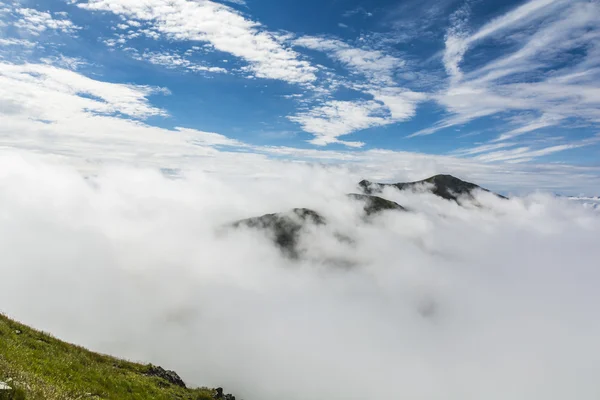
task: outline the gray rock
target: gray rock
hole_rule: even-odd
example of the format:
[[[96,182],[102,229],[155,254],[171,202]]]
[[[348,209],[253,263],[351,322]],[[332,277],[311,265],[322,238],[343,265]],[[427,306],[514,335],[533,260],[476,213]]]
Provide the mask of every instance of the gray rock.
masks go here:
[[[212,397],[215,399],[232,400],[236,400],[235,396],[234,396],[231,394],[224,394],[223,392],[223,388],[220,387],[215,389],[216,394]]]
[[[155,376],[160,378],[174,385],[184,388],[186,388],[186,386],[182,379],[178,375],[178,374],[173,371],[166,370],[159,366],[150,365],[149,369],[146,373],[146,375],[151,376]]]
[[[223,394],[223,388],[219,387],[215,389],[215,392],[214,399],[222,399],[224,395]]]

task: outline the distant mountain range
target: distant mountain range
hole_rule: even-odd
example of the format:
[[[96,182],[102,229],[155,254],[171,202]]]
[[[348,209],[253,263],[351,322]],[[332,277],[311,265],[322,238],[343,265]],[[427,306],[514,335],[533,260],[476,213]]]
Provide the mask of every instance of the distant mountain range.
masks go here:
[[[600,202],[600,196],[588,197],[582,196],[584,197],[574,196],[569,196],[568,199],[570,200],[585,201],[589,201]]]
[[[600,197],[598,196],[591,197],[585,196],[569,196],[568,200],[576,202],[587,208],[589,208],[595,210],[600,211]]]
[[[428,191],[446,200],[454,201],[460,204],[460,200],[465,199],[469,201],[474,200],[476,191],[492,192],[472,183],[464,181],[451,175],[437,175],[421,181],[389,184],[375,183],[365,180],[359,182],[358,187],[363,193],[352,193],[347,195],[350,199],[363,203],[363,218],[368,221],[372,217],[385,211],[400,212],[406,212],[410,210],[395,202],[375,195],[381,193],[385,188],[389,187],[401,190],[423,190]],[[301,231],[309,224],[320,226],[328,224],[326,218],[316,211],[305,208],[297,208],[286,212],[267,214],[237,221],[229,226],[237,229],[243,227],[266,231],[280,249],[284,255],[292,259],[300,258],[301,253],[298,247]],[[352,239],[339,232],[336,236],[340,241],[351,243]],[[497,197],[505,199],[506,197],[494,193]]]

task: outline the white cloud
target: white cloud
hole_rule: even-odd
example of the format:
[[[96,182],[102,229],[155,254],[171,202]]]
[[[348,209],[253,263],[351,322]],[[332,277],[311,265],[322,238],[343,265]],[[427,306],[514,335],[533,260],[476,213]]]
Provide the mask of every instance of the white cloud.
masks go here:
[[[368,11],[364,8],[359,6],[359,7],[354,8],[346,11],[342,14],[342,17],[346,18],[351,17],[357,15],[361,15],[365,17],[372,17],[373,13],[369,11]]]
[[[539,157],[555,153],[580,147],[583,146],[580,144],[567,144],[563,145],[558,145],[536,150],[533,150],[528,147],[521,147],[511,150],[507,150],[492,152],[475,157],[479,160],[484,161],[506,161],[510,160],[514,162],[522,162],[529,161],[536,157]]]
[[[181,133],[185,135],[187,134],[191,138],[190,143],[192,145],[224,146],[234,146],[239,148],[248,147],[246,144],[237,140],[231,139],[223,135],[217,133],[211,132],[205,132],[194,129],[185,128],[181,127],[176,127],[176,131]]]
[[[524,23],[528,23],[532,20],[540,18],[553,12],[557,9],[569,3],[567,0],[530,0],[524,4],[486,24],[482,27],[467,40],[470,44],[508,29],[514,29]]]
[[[416,113],[417,104],[427,99],[426,94],[415,92],[405,89],[394,87],[385,87],[378,89],[374,89],[370,91],[375,100],[382,102],[389,110],[392,118],[394,122],[403,121],[412,118]]]
[[[14,22],[14,26],[36,36],[47,30],[52,30],[63,33],[70,34],[74,34],[82,28],[78,26],[61,14],[55,13],[54,16],[49,12],[36,10],[31,8],[17,8],[15,11],[18,16],[18,20]]]
[[[557,125],[564,120],[565,116],[558,116],[545,114],[540,117],[529,122],[517,128],[503,134],[493,141],[501,141],[514,138],[521,135],[537,130],[548,127]]]
[[[131,19],[145,22],[149,27],[143,30],[175,40],[207,42],[216,49],[245,59],[250,65],[238,69],[253,76],[273,78],[299,83],[315,82],[317,69],[301,59],[299,54],[283,46],[292,39],[289,35],[273,34],[267,31],[259,24],[245,18],[242,14],[225,6],[209,1],[193,3],[185,0],[165,2],[157,0],[149,7],[129,0],[94,0],[78,5],[87,10],[109,11],[123,17],[127,23],[122,28],[131,25]],[[343,143],[354,148],[363,144],[359,142],[340,141],[338,137],[365,128],[390,124],[410,118],[415,114],[416,104],[424,99],[423,95],[393,86],[394,75],[406,62],[378,50],[352,47],[339,40],[305,37],[293,41],[293,45],[306,47],[326,52],[356,74],[363,75],[369,83],[368,87],[346,83],[374,97],[374,101],[349,102],[336,100],[332,94],[341,83],[337,81],[338,77],[331,76],[307,86],[319,98],[324,95],[328,97],[311,110],[290,116],[290,120],[297,122],[308,132],[316,135],[313,144]],[[226,72],[223,68],[199,65],[175,53],[160,51],[147,51],[134,56],[158,65],[210,72]],[[117,34],[115,38],[106,40],[107,45],[124,47],[129,40],[137,38],[143,32],[139,28]],[[307,104],[309,100],[303,99],[303,104]]]
[[[504,201],[483,194],[478,198],[484,207],[462,207],[427,194],[386,191],[385,196],[412,208],[413,212],[384,215],[368,224],[361,220],[358,206],[343,196],[355,188],[356,178],[350,171],[279,163],[263,172],[264,162],[236,177],[193,171],[171,180],[152,169],[104,166],[86,179],[70,166],[7,150],[0,151],[0,196],[3,205],[0,217],[0,274],[11,279],[0,291],[1,312],[69,341],[103,352],[175,369],[190,385],[220,386],[247,400],[304,400],[316,397],[336,400],[403,398],[430,400],[488,399],[493,400],[564,400],[576,392],[579,400],[596,399],[600,320],[594,318],[598,302],[600,215],[567,200],[538,195]],[[294,264],[280,256],[264,235],[246,230],[218,236],[218,227],[237,219],[297,206],[313,207],[330,221],[329,227],[308,227],[300,246],[306,249],[306,259]],[[331,238],[336,230],[354,237],[353,247]],[[353,265],[342,269],[324,261],[342,258]],[[415,164],[410,174],[424,174]]]
[[[307,111],[288,117],[292,121],[300,123],[304,130],[317,136],[310,143],[324,145],[335,143],[341,143],[351,146],[360,146],[362,142],[341,142],[338,137],[371,127],[388,125],[409,119],[415,115],[417,104],[426,99],[426,95],[395,86],[394,77],[397,71],[405,65],[404,61],[375,49],[353,47],[337,39],[304,36],[293,41],[294,45],[324,52],[330,57],[338,61],[353,73],[364,77],[365,83],[351,79],[341,82],[340,85],[362,92],[368,96],[372,96],[374,100],[341,101],[335,99],[333,93],[326,93],[330,98]]]
[[[444,55],[444,61],[446,69],[450,76],[457,78],[462,76],[460,70],[459,65],[470,46],[481,40],[504,31],[517,28],[526,22],[529,23],[533,20],[541,18],[552,12],[557,8],[569,2],[560,0],[530,0],[524,4],[484,25],[476,32],[470,35],[468,33],[467,22],[470,12],[470,8],[468,3],[452,15],[452,24],[446,37],[446,49]]]
[[[234,4],[241,5],[245,6],[246,4],[245,0],[224,0],[222,1]]]
[[[532,0],[485,25],[474,33],[469,35],[465,20],[469,10],[462,10],[457,14],[455,23],[448,33],[444,60],[450,79],[449,88],[431,97],[452,114],[430,127],[417,132],[410,136],[431,134],[448,127],[463,124],[475,119],[504,113],[530,111],[539,115],[537,120],[527,122],[501,135],[498,140],[508,139],[547,127],[559,125],[566,118],[579,119],[588,123],[600,122],[598,79],[600,75],[598,67],[600,61],[594,44],[600,37],[600,5],[596,2],[573,1]],[[459,67],[468,50],[482,43],[486,39],[517,41],[518,49],[464,73]],[[572,51],[583,51],[583,56],[571,63],[564,64],[563,55]],[[511,31],[528,28],[528,35],[506,37]]]
[[[508,147],[512,147],[516,145],[515,143],[497,143],[495,144],[488,144],[476,146],[472,148],[464,149],[460,149],[455,151],[454,150],[452,154],[459,156],[467,156],[482,153],[486,153],[490,151]]]
[[[27,48],[32,48],[36,46],[36,43],[33,42],[28,40],[23,39],[11,38],[0,38],[0,46],[17,46]]]
[[[126,117],[166,116],[166,112],[151,105],[147,96],[166,90],[142,86],[109,83],[91,79],[78,72],[41,64],[20,64],[0,63],[0,110],[3,122],[0,126],[0,147],[34,152],[62,160],[84,171],[93,171],[103,165],[130,164],[174,170],[200,170],[227,175],[250,174],[259,176],[276,174],[282,166],[274,160],[283,158],[299,164],[313,163],[346,166],[357,180],[367,177],[391,181],[414,180],[438,173],[453,173],[501,190],[528,190],[540,188],[556,191],[590,192],[600,184],[598,168],[558,164],[544,165],[535,164],[514,166],[490,161],[375,149],[366,151],[332,151],[303,149],[288,147],[253,146],[219,134],[181,127],[170,129],[158,128]],[[330,109],[323,108],[320,114],[306,115],[307,129],[342,132],[390,122],[387,107],[379,103],[349,104],[341,102]],[[532,147],[526,156],[535,157],[548,153]],[[329,144],[338,140],[336,136],[316,136]],[[522,158],[502,157],[508,161],[522,161]],[[583,140],[575,144],[582,146],[592,144]],[[350,121],[353,126],[345,127],[345,121]],[[349,146],[362,144],[341,142]],[[379,113],[385,114],[387,118],[379,117]],[[226,147],[236,147],[233,152]],[[479,154],[472,152],[461,156]]]
[[[300,124],[305,132],[313,133],[316,137],[310,142],[319,145],[324,145],[340,142],[337,138],[355,131],[365,129],[370,127],[386,125],[392,123],[390,119],[385,117],[387,111],[380,103],[373,101],[340,101],[332,100],[320,107],[313,108],[305,113],[301,113],[295,116],[289,117],[289,119]],[[342,142],[350,146],[361,146],[363,143],[349,142]]]
[[[86,77],[73,71],[49,65],[39,64],[20,64],[0,63],[0,97],[19,104],[23,109],[24,116],[28,118],[47,121],[53,121],[82,115],[95,114],[109,114],[118,113],[139,118],[145,118],[151,116],[167,116],[166,112],[149,104],[147,96],[153,93],[164,92],[166,90],[144,86],[139,86],[101,82]]]
[[[229,72],[225,68],[217,67],[211,67],[195,63],[187,59],[176,53],[164,52],[143,52],[145,53],[135,55],[134,58],[148,61],[153,64],[163,66],[167,68],[183,68],[191,71],[198,72],[225,73]]]
[[[197,2],[186,0],[154,0],[144,3],[133,0],[92,0],[85,3],[78,3],[79,7],[93,11],[107,11],[127,18],[145,22],[152,26],[153,30],[171,40],[207,42],[217,50],[229,53],[248,62],[251,73],[256,77],[281,80],[293,83],[307,83],[315,80],[315,69],[309,62],[302,60],[299,54],[281,44],[273,34],[266,30],[258,23],[245,18],[242,14],[227,6],[206,0]]]
[[[409,119],[415,115],[417,104],[425,99],[426,95],[395,87],[366,89],[372,95],[374,100],[341,101],[337,100],[330,100],[321,105],[304,112],[288,117],[291,121],[299,123],[305,131],[316,135],[310,142],[317,145],[326,145],[334,143],[340,143],[352,147],[360,147],[365,143],[341,141],[337,138],[351,133],[373,127],[389,125]]]
[[[87,62],[80,58],[74,57],[68,57],[63,55],[62,53],[57,56],[53,56],[40,59],[40,61],[46,64],[59,67],[75,70],[79,69],[82,66],[87,65]]]
[[[470,11],[469,3],[467,3],[450,16],[451,25],[445,38],[445,49],[443,57],[444,65],[449,76],[454,80],[460,79],[462,76],[459,65],[468,48],[468,42],[466,39],[468,35],[466,26]]]
[[[316,81],[316,68],[301,59],[300,55],[284,45],[291,41],[293,36],[270,33],[258,23],[250,20],[231,8],[210,1],[194,2],[183,0],[165,2],[161,0],[156,0],[148,6],[131,0],[93,0],[78,5],[85,9],[111,12],[120,16],[131,26],[130,20],[144,21],[147,26],[145,35],[154,34],[155,38],[164,37],[173,40],[206,42],[217,50],[224,51],[246,60],[250,64],[237,70],[257,77],[278,79],[299,83],[310,83],[306,87],[314,92],[317,101],[313,109],[290,116],[290,120],[297,122],[308,132],[317,136],[312,142],[316,144],[343,143],[349,146],[361,146],[361,142],[341,142],[338,137],[365,128],[390,124],[410,118],[415,114],[416,104],[424,99],[424,95],[394,86],[394,74],[406,64],[403,60],[372,48],[355,48],[339,40],[309,37],[292,40],[295,45],[326,52],[330,56],[344,65],[354,74],[364,76],[369,85],[340,81],[339,77],[322,70],[323,79]],[[199,66],[179,55],[166,52],[148,51],[138,54],[137,58],[168,67],[179,67],[210,72],[225,72],[223,68]],[[336,100],[333,94],[341,84],[375,97],[373,101],[359,101],[351,102]],[[128,41],[141,36],[142,30],[134,29],[107,40],[106,45],[124,47]],[[307,105],[310,99],[302,99],[302,104]]]
[[[352,72],[365,75],[371,82],[376,83],[393,84],[395,72],[405,65],[405,61],[373,49],[366,49],[353,47],[339,40],[316,37],[304,36],[293,41],[294,45],[324,52],[332,58],[338,61],[348,68]]]

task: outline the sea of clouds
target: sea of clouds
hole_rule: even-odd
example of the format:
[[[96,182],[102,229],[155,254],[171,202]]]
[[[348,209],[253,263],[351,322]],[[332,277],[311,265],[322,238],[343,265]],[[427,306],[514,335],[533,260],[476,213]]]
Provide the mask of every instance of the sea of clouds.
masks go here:
[[[7,152],[0,155],[0,311],[65,340],[120,357],[158,364],[178,372],[189,385],[220,386],[246,400],[358,400],[381,399],[465,400],[600,399],[600,320],[598,312],[600,301],[600,213],[575,202],[539,193],[506,201],[481,192],[475,205],[460,206],[425,192],[401,192],[387,188],[383,195],[413,211],[384,213],[367,222],[362,217],[360,204],[345,197],[361,178],[341,169],[282,163],[276,173],[257,178],[231,177],[197,171],[171,177],[151,169],[105,166],[92,174],[32,156]],[[320,212],[329,222],[325,227],[308,227],[300,244],[305,256],[296,261],[285,258],[264,233],[246,229],[223,231],[222,226],[238,219],[287,210],[303,206]],[[335,239],[341,232],[353,241]]]

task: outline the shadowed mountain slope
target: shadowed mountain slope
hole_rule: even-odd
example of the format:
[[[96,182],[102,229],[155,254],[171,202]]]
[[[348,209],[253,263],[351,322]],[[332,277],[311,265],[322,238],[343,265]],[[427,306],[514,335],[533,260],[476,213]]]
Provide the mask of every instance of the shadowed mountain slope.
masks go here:
[[[288,212],[268,214],[262,216],[250,218],[238,221],[231,225],[236,228],[245,227],[263,230],[267,231],[272,237],[276,245],[281,249],[283,253],[291,258],[299,258],[297,246],[299,241],[301,231],[307,224],[322,225],[326,225],[326,220],[318,213],[312,210],[304,208],[297,208]]]
[[[492,193],[488,190],[477,185],[457,178],[450,175],[437,175],[421,181],[404,183],[386,184],[371,182],[365,179],[358,184],[364,194],[351,193],[346,196],[351,199],[363,203],[364,218],[368,220],[371,217],[385,211],[410,211],[401,205],[393,201],[374,195],[382,192],[384,188],[391,187],[401,190],[412,190],[425,188],[441,198],[458,202],[463,199],[475,200],[474,193],[479,190]],[[300,251],[298,247],[302,231],[310,225],[318,226],[327,224],[327,220],[316,211],[305,208],[297,208],[287,212],[269,214],[237,221],[229,226],[236,228],[245,227],[265,231],[288,258],[296,259],[300,257]],[[344,233],[338,233],[339,238],[350,241]],[[498,197],[506,199],[506,197],[493,193]]]
[[[364,211],[366,216],[368,217],[383,211],[407,211],[407,209],[399,204],[393,201],[388,200],[380,197],[367,194],[356,194],[348,194],[349,198],[359,201],[364,202]]]
[[[449,200],[457,201],[461,197],[474,198],[473,192],[477,190],[493,193],[488,190],[470,182],[464,181],[451,175],[437,175],[420,181],[402,183],[384,184],[371,182],[365,179],[358,184],[365,194],[371,195],[375,193],[380,193],[385,187],[392,187],[401,190],[413,190],[422,187],[427,184],[432,185],[431,192],[440,197]],[[494,193],[498,197],[506,199],[504,196]]]
[[[245,227],[255,229],[264,230],[285,255],[293,259],[299,258],[300,254],[298,246],[302,230],[312,224],[318,226],[327,224],[326,219],[316,211],[305,208],[297,208],[287,212],[267,214],[258,217],[254,217],[234,222],[231,226],[235,228]],[[406,211],[406,209],[397,203],[380,197],[363,194],[347,194],[348,198],[358,201],[363,203],[364,217],[367,218],[384,211]],[[347,241],[352,240],[343,234],[339,233],[336,236],[338,240]]]

